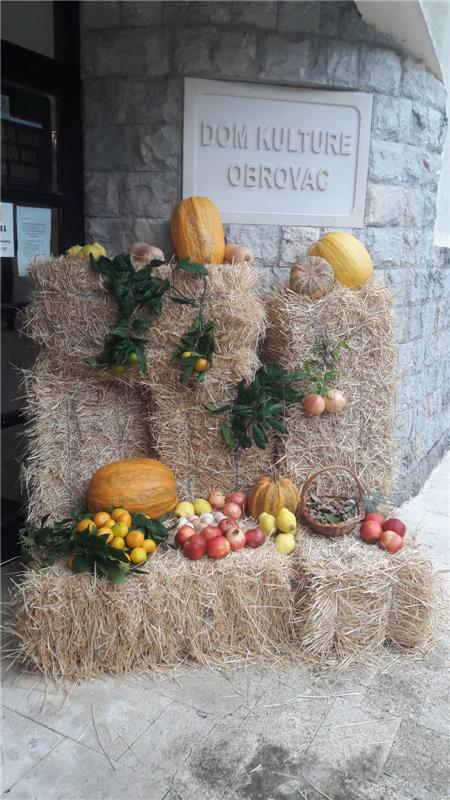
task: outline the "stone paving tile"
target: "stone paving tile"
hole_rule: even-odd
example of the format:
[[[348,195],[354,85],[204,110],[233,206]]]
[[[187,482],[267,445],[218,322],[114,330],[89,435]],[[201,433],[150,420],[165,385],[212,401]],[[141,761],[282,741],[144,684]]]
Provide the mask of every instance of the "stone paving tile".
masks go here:
[[[105,756],[66,738],[47,754],[36,767],[32,768],[16,783],[5,797],[9,800],[122,800],[130,795],[136,800],[161,800],[167,789],[167,785],[159,783],[154,777],[153,756],[151,751],[140,765],[139,770],[132,770],[113,761],[109,764]]]
[[[402,779],[409,786],[410,797],[419,800],[447,800],[450,787],[450,740],[447,736],[408,720],[402,722],[397,736],[388,758],[384,766],[384,772],[394,777]]]
[[[2,741],[1,784],[2,791],[7,790],[32,767],[38,763],[49,751],[62,741],[64,737],[8,709],[2,709],[2,721],[1,725]]]
[[[418,719],[418,723],[437,732],[450,735],[450,722],[449,718],[450,700],[450,669],[446,668],[437,673],[431,684],[429,692]]]
[[[3,685],[2,702],[5,707],[22,713],[35,721],[101,752],[103,744],[111,758],[119,758],[128,748],[171,703],[170,699],[156,693],[147,693],[131,684],[127,679],[109,678],[91,681],[87,684],[76,685],[65,691],[37,676],[26,674],[18,677],[15,683]],[[93,718],[97,729],[96,733]]]
[[[373,714],[385,712],[406,719],[417,719],[422,709],[433,681],[441,668],[440,662],[431,659],[423,660],[405,661],[377,674],[362,700],[362,707]]]

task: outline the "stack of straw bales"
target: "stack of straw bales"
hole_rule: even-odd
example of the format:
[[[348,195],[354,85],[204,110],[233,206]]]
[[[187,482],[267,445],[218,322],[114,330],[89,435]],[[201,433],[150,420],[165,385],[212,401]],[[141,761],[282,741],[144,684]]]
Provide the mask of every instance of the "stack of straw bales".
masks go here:
[[[106,335],[117,318],[117,306],[105,287],[103,278],[93,271],[86,259],[61,257],[32,265],[29,275],[34,287],[33,299],[24,314],[24,330],[43,347],[45,354],[25,377],[29,424],[29,455],[24,474],[30,494],[30,520],[35,521],[48,512],[53,520],[82,500],[89,476],[101,465],[118,458],[147,455],[159,458],[174,470],[182,497],[202,494],[217,485],[227,491],[243,486],[249,487],[268,464],[270,453],[248,452],[237,458],[224,444],[219,430],[224,418],[209,414],[204,405],[220,405],[233,399],[237,382],[242,379],[251,380],[259,364],[258,345],[265,332],[265,312],[256,272],[248,265],[211,265],[209,269],[208,292],[204,313],[216,321],[215,338],[218,347],[213,367],[202,384],[185,386],[179,382],[180,368],[170,363],[181,334],[188,329],[197,311],[194,307],[176,305],[166,298],[162,314],[145,335],[148,373],[144,375],[138,367],[131,367],[120,377],[86,365],[83,359],[101,353]],[[185,294],[199,297],[204,285],[198,277],[177,272],[176,287]],[[165,278],[170,268],[162,266],[158,273]]]
[[[394,402],[396,381],[395,370],[396,357],[392,295],[384,285],[374,281],[356,292],[340,285],[317,302],[298,295],[285,287],[277,287],[269,294],[267,302],[268,326],[266,345],[267,357],[290,370],[295,369],[310,356],[319,335],[326,332],[333,341],[345,339],[350,348],[343,351],[336,387],[344,391],[349,401],[345,411],[339,414],[326,414],[316,417],[308,417],[300,406],[289,407],[286,416],[288,434],[285,440],[285,470],[300,485],[308,475],[320,466],[343,464],[355,472],[367,490],[386,494],[392,491],[395,477],[395,453]]]
[[[206,559],[194,562],[185,559],[178,550],[159,550],[143,567],[144,574],[131,574],[120,587],[87,574],[71,574],[62,562],[41,571],[28,570],[16,589],[14,604],[16,615],[11,630],[16,641],[17,656],[54,678],[82,679],[105,673],[164,672],[195,664],[225,668],[255,662],[273,663],[303,661],[319,666],[376,663],[394,653],[385,649],[387,642],[396,645],[394,652],[427,652],[436,636],[438,602],[436,579],[429,561],[416,547],[412,538],[396,557],[362,543],[355,534],[331,541],[301,530],[297,551],[290,558],[277,553],[271,538],[258,550],[242,550],[219,562]]]

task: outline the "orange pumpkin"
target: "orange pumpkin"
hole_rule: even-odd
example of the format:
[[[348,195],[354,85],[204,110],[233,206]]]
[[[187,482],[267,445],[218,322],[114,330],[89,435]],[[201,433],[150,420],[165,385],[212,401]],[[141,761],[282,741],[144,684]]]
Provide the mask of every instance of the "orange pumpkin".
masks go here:
[[[262,512],[266,512],[276,517],[281,508],[286,508],[296,514],[299,500],[299,495],[295,484],[288,478],[278,476],[274,477],[266,475],[259,478],[248,497],[248,506],[250,515],[257,520]]]
[[[180,201],[172,213],[171,224],[171,235],[178,259],[189,258],[193,261],[204,263],[223,263],[224,257],[225,243],[223,226],[219,212],[215,205],[208,198],[198,197],[191,197]]]
[[[173,511],[178,502],[175,478],[170,468],[157,460],[146,458],[132,458],[106,464],[98,469],[91,478],[88,489],[87,502],[89,510],[94,512],[107,509],[111,507],[122,507],[131,512],[146,514],[150,517],[157,518],[166,512]]]

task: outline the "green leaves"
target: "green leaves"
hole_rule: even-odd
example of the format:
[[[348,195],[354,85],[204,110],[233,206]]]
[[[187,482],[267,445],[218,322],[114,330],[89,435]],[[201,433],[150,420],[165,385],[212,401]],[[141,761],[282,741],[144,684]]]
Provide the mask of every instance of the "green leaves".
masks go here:
[[[198,263],[190,261],[191,259],[187,258],[181,260],[177,262],[174,268],[176,270],[182,270],[188,273],[201,275],[202,276],[208,276],[208,271],[207,267],[203,264]]]
[[[247,386],[243,380],[238,384],[235,401],[218,407],[204,406],[211,413],[230,413],[230,423],[223,423],[221,431],[226,444],[231,448],[236,447],[249,448],[254,443],[259,449],[265,449],[268,442],[268,433],[273,430],[279,433],[286,433],[287,429],[282,419],[286,407],[289,403],[302,402],[304,398],[304,393],[292,385],[304,378],[304,373],[300,371],[289,373],[277,364],[258,370],[253,381]]]
[[[337,366],[342,356],[342,349],[348,349],[348,344],[345,340],[331,341],[324,331],[316,342],[312,357],[303,363],[302,368],[304,374],[304,378],[310,383],[310,392],[326,397],[328,394],[328,383],[334,381],[338,374]]]
[[[157,542],[161,542],[166,541],[170,531],[176,526],[176,522],[171,526],[164,525],[164,521],[167,519],[168,515],[164,515],[158,519],[150,519],[143,514],[137,514],[132,514],[132,521],[133,529],[142,530],[146,538],[151,538]]]

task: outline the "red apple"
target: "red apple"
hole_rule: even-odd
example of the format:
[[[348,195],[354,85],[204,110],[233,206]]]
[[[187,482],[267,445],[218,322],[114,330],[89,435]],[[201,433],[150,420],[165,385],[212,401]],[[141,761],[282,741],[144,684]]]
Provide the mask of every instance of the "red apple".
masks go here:
[[[226,503],[230,502],[235,503],[241,507],[244,512],[246,507],[247,501],[247,496],[243,492],[235,491],[227,496]]]
[[[388,530],[383,530],[380,537],[378,544],[380,548],[386,550],[392,554],[397,552],[403,547],[404,541],[402,536],[398,534],[394,531]]]
[[[218,523],[217,527],[219,527],[223,535],[225,535],[229,532],[239,530],[238,526],[236,521],[227,518],[222,520]]]
[[[207,544],[205,539],[199,534],[195,534],[187,540],[183,546],[183,555],[192,560],[197,560],[201,558],[205,553],[207,548]]]
[[[201,534],[206,541],[208,542],[214,538],[223,536],[222,530],[218,527],[209,525],[202,529]]]
[[[325,402],[324,398],[320,395],[314,394],[309,394],[305,396],[303,403],[303,407],[306,413],[311,416],[314,415],[319,415],[323,413],[325,409]]]
[[[366,515],[363,521],[364,523],[367,521],[375,521],[379,523],[381,527],[385,521],[385,516],[382,514],[377,512],[373,512]]]
[[[223,513],[228,517],[235,520],[239,519],[242,515],[243,511],[241,506],[234,502],[230,501],[225,504],[223,508]]]
[[[223,558],[228,555],[231,549],[230,542],[223,536],[218,536],[220,537],[215,537],[209,540],[207,544],[207,553],[210,558],[219,559]]]
[[[402,521],[396,518],[390,518],[383,522],[382,527],[384,531],[393,531],[399,535],[403,537],[406,531],[406,527]]]
[[[195,531],[193,527],[189,525],[184,525],[178,529],[177,533],[175,537],[175,542],[177,546],[182,547],[186,541],[190,538],[195,535]]]
[[[230,531],[226,534],[226,538],[230,544],[231,551],[235,552],[241,549],[245,546],[246,542],[246,537],[244,533],[237,529],[236,530]]]
[[[369,544],[376,543],[379,539],[383,531],[380,523],[375,520],[367,520],[362,523],[360,530],[360,536],[362,540]]]
[[[207,499],[213,509],[219,510],[222,509],[225,504],[226,500],[225,495],[221,491],[217,490],[212,490]]]
[[[258,527],[255,527],[246,531],[245,535],[247,547],[256,548],[262,545],[266,541],[266,537],[262,530]]]

